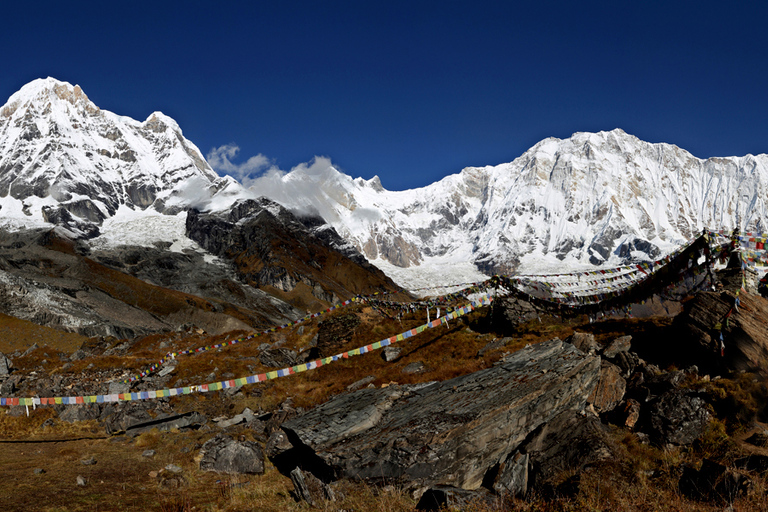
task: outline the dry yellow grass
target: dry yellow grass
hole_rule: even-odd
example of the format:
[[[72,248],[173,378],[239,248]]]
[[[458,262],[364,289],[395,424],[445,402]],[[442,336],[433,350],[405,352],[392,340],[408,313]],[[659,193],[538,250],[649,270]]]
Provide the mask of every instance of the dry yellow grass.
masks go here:
[[[41,510],[143,510],[181,511],[202,510],[225,512],[310,510],[306,504],[295,502],[291,481],[267,462],[265,474],[234,477],[201,472],[196,458],[203,443],[215,434],[210,431],[172,432],[151,431],[134,438],[63,440],[103,436],[103,430],[95,421],[72,424],[58,422],[52,427],[40,427],[45,420],[56,417],[51,408],[41,408],[16,418],[0,412],[0,438],[21,442],[0,444],[0,511],[29,510],[31,495],[51,497]],[[378,352],[358,356],[311,371],[245,387],[235,396],[217,392],[171,398],[175,411],[197,410],[210,417],[235,415],[245,409],[271,411],[291,397],[294,406],[308,408],[346,390],[349,385],[372,374],[375,386],[446,379],[488,367],[508,352],[555,337],[565,338],[576,330],[593,332],[602,344],[628,332],[653,335],[667,320],[641,320],[593,324],[544,318],[528,323],[509,333],[483,332],[488,310],[480,310],[449,326],[432,329],[396,344],[403,350],[398,362],[385,363]],[[506,510],[540,511],[621,510],[722,510],[724,506],[690,501],[681,496],[676,487],[676,473],[683,462],[694,462],[703,456],[731,458],[741,452],[729,441],[737,426],[717,422],[701,442],[687,450],[662,450],[638,443],[633,435],[617,429],[612,435],[626,457],[620,461],[597,466],[581,474],[580,493],[571,499],[547,500],[542,497],[496,503]],[[218,350],[180,357],[170,385],[187,385],[250,375],[270,370],[259,363],[258,344],[280,342],[283,347],[306,350],[324,316],[298,328],[288,329]],[[95,372],[122,367],[134,374],[169,352],[216,344],[248,334],[240,332],[215,337],[196,333],[170,333],[147,337],[135,343],[128,357],[97,357],[75,362],[67,372]],[[340,502],[325,504],[323,510],[343,510],[397,512],[414,509],[415,501],[409,494],[392,487],[383,489],[349,482],[338,485],[344,497]],[[343,347],[347,350],[378,341],[425,322],[425,312],[410,313],[400,321],[384,318],[362,304],[343,310],[357,313],[363,321]],[[708,392],[722,397],[724,407],[754,412],[761,387],[749,376],[734,381],[712,383]],[[752,475],[757,492],[736,501],[735,511],[766,510],[765,481],[760,475]],[[46,348],[18,360],[19,372],[39,367]],[[494,338],[509,335],[514,339],[506,346],[477,357],[477,351]],[[420,374],[403,374],[404,365],[423,360],[428,370]],[[181,465],[183,481],[161,470],[169,463]],[[254,431],[236,427],[230,434],[255,440]],[[495,509],[478,503],[467,509],[483,512]],[[77,475],[87,477],[88,485],[82,488],[75,485]],[[83,466],[80,461],[91,456],[98,461],[94,466]],[[62,372],[60,360],[46,368],[51,372]],[[154,458],[141,456],[148,447],[158,452]],[[44,474],[34,474],[34,468],[46,469]]]

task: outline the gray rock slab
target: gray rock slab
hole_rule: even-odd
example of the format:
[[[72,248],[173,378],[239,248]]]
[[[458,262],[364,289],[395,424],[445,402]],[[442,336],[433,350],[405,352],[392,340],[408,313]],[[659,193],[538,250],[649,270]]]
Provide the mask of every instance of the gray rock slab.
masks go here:
[[[200,469],[204,471],[210,471],[229,474],[264,474],[264,452],[259,444],[248,441],[239,442],[226,435],[220,434],[204,443],[200,451],[201,456]]]
[[[583,408],[600,375],[600,358],[583,354],[571,345],[555,339],[517,351],[494,367],[446,381],[414,386],[391,386],[381,389],[366,389],[340,396],[297,417],[286,421],[282,426],[298,454],[312,453],[338,478],[373,480],[397,480],[429,486],[442,484],[474,490],[480,486],[487,471],[504,459],[519,446],[528,434],[563,410]]]

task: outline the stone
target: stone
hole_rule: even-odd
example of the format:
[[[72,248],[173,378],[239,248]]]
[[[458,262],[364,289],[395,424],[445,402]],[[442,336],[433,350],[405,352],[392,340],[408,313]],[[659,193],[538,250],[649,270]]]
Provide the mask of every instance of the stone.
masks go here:
[[[95,465],[97,462],[95,458],[96,457],[92,457],[85,459],[81,459],[81,461],[80,461],[82,465]]]
[[[372,383],[377,378],[374,376],[367,376],[347,386],[347,391],[354,391],[359,389],[367,385]]]
[[[606,361],[602,361],[599,380],[593,391],[588,398],[588,402],[593,404],[596,412],[600,414],[612,411],[622,400],[626,391],[626,381],[621,375],[620,369],[616,366]]]
[[[382,351],[381,356],[384,361],[389,362],[395,361],[399,358],[403,348],[391,346],[386,346]]]
[[[532,431],[564,410],[583,409],[588,396],[597,383],[600,365],[598,357],[585,355],[570,344],[554,339],[515,352],[492,367],[442,382],[412,385],[393,385],[383,388],[367,388],[336,397],[282,424],[282,429],[294,448],[280,453],[280,464],[271,459],[281,472],[288,474],[294,467],[312,462],[316,469],[311,471],[322,479],[343,478],[406,483],[424,486],[445,485],[467,489],[478,489],[489,470],[496,466],[518,447]]]
[[[581,351],[587,354],[594,354],[599,350],[599,346],[593,334],[590,333],[574,332],[575,333],[568,337],[565,341],[572,344]]]
[[[336,501],[336,497],[332,488],[327,484],[323,482],[311,473],[303,471],[297,467],[290,473],[290,477],[294,485],[296,495],[301,499],[307,502],[310,506],[320,508],[322,503],[328,501]]]
[[[688,445],[705,433],[710,420],[710,414],[706,407],[706,402],[701,398],[688,394],[684,391],[675,389],[648,403],[646,418],[643,422],[642,430],[649,434],[652,440],[659,445],[671,444],[680,446]]]
[[[616,423],[630,429],[634,429],[640,417],[641,411],[641,405],[637,400],[631,399],[627,399],[622,405],[614,410],[616,414],[613,416],[617,419]]]
[[[529,455],[529,488],[539,488],[545,486],[555,477],[563,471],[579,471],[587,465],[612,458],[614,454],[606,432],[606,428],[595,416],[585,416],[574,410],[565,410],[547,422],[538,427],[519,449]]]
[[[200,451],[200,470],[231,474],[264,474],[264,452],[259,444],[249,441],[237,441],[226,435],[220,434],[205,442]]]
[[[426,370],[425,364],[421,361],[416,361],[406,365],[402,370],[402,373],[410,374],[414,374],[421,373],[425,372]]]
[[[493,484],[493,490],[502,495],[508,494],[514,497],[524,497],[527,492],[528,486],[528,474],[529,454],[522,454],[517,451],[500,464],[499,470]]]
[[[78,405],[71,405],[63,406],[59,413],[59,420],[72,423],[78,421],[83,421],[97,419],[99,418],[101,412],[98,404],[82,404]]]
[[[12,368],[12,364],[11,360],[1,353],[0,354],[0,377],[6,376],[10,374]]]
[[[628,335],[617,338],[610,343],[608,347],[604,350],[602,355],[607,358],[611,359],[616,357],[620,353],[624,352],[628,352],[631,348],[631,344],[632,336]]]
[[[80,475],[79,474],[76,478],[76,484],[81,487],[85,487],[87,485],[87,481],[86,478]]]
[[[46,473],[45,469],[41,468],[35,468],[32,472],[36,475],[40,475]]]
[[[492,321],[495,328],[500,332],[504,332],[513,329],[521,324],[538,318],[538,312],[531,303],[520,298],[511,297],[499,297],[494,301],[492,309]]]
[[[677,370],[670,372],[663,372],[656,374],[649,374],[645,376],[644,384],[650,391],[653,395],[660,395],[672,390],[679,388],[685,379],[686,375],[684,371]]]
[[[497,501],[497,497],[485,488],[480,488],[476,490],[468,490],[460,488],[448,486],[436,486],[427,490],[423,493],[416,506],[416,510],[434,511],[455,510],[488,510],[488,507]]]
[[[752,481],[747,477],[729,469],[724,466],[708,459],[703,459],[699,470],[687,465],[683,468],[683,472],[678,484],[680,492],[685,496],[691,499],[719,503],[732,503],[739,496],[747,494],[752,485]]]
[[[167,464],[169,465],[165,466],[164,470],[172,473],[177,474],[181,473],[183,470],[181,467],[175,464]]]
[[[629,377],[640,364],[640,358],[633,352],[628,351],[624,352],[619,352],[611,361],[619,368],[620,368],[624,377]]]
[[[248,423],[255,418],[253,411],[246,407],[241,414],[239,414],[228,420],[217,421],[217,426],[223,429],[235,425],[242,423]]]
[[[143,457],[153,457],[156,455],[156,451],[152,449],[146,449],[142,454]]]
[[[122,381],[111,381],[109,383],[108,394],[122,394],[130,392],[130,383]]]
[[[262,365],[271,368],[284,368],[294,366],[298,363],[298,355],[296,351],[285,348],[272,348],[262,351],[259,355],[259,359]]]

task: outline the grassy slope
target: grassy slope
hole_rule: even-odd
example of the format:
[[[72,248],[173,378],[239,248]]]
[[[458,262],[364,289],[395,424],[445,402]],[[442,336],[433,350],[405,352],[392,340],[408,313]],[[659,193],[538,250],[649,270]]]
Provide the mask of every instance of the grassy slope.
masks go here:
[[[268,464],[265,475],[235,478],[198,471],[198,449],[214,432],[151,432],[132,440],[124,438],[34,443],[38,440],[60,440],[104,435],[97,423],[85,422],[73,425],[58,422],[52,427],[40,427],[44,420],[56,417],[51,408],[38,408],[29,417],[0,414],[0,437],[24,443],[1,443],[0,510],[29,510],[30,503],[40,503],[40,510],[176,510],[265,511],[308,510],[307,505],[295,503],[291,495],[292,483]],[[446,379],[491,365],[506,352],[555,337],[565,338],[575,330],[592,331],[603,344],[620,335],[655,336],[668,320],[617,321],[599,324],[532,322],[509,334],[514,340],[504,348],[477,358],[477,351],[500,333],[479,334],[487,312],[479,310],[463,322],[453,322],[450,328],[435,328],[397,344],[404,350],[400,360],[386,364],[376,352],[329,365],[313,371],[243,388],[234,398],[220,392],[172,398],[176,411],[198,410],[210,417],[235,415],[247,407],[268,412],[290,397],[296,407],[310,407],[346,390],[348,385],[372,374],[374,386]],[[547,502],[539,500],[510,502],[508,509],[531,510],[723,510],[722,506],[687,501],[676,491],[676,472],[682,462],[695,462],[705,455],[726,462],[747,449],[737,441],[745,435],[742,423],[725,424],[721,420],[702,442],[688,449],[658,449],[639,444],[632,435],[616,428],[611,436],[626,458],[593,468],[582,475],[582,492],[577,498]],[[317,330],[318,319],[303,327],[286,330],[226,348],[181,358],[170,384],[203,384],[213,372],[216,380],[244,376],[265,371],[256,358],[259,343],[281,341],[284,346],[298,350],[306,349]],[[126,365],[132,372],[160,358],[167,351],[209,345],[236,337],[239,333],[214,337],[172,334],[151,336],[135,344],[130,358],[98,357],[76,362],[65,371],[59,363],[42,365],[43,349],[16,361],[19,372],[37,371],[78,374]],[[327,509],[398,511],[412,510],[415,504],[409,495],[393,489],[374,489],[364,486],[346,484],[345,500]],[[400,322],[382,317],[362,305],[343,310],[357,312],[363,320],[346,345],[345,350],[374,342],[424,322],[423,311],[407,316]],[[710,384],[711,392],[742,397],[742,409],[749,406],[751,379],[740,382]],[[765,481],[758,475],[753,475],[758,493],[737,503],[736,510],[765,510]],[[429,370],[422,374],[403,374],[402,368],[413,361],[423,361]],[[182,485],[161,469],[171,462],[184,469]],[[236,426],[229,434],[259,441],[254,431]],[[78,474],[89,479],[86,488],[74,485]],[[93,456],[98,464],[84,467],[79,460]],[[150,447],[158,452],[152,459],[141,455]],[[45,474],[35,475],[34,468],[45,468]]]

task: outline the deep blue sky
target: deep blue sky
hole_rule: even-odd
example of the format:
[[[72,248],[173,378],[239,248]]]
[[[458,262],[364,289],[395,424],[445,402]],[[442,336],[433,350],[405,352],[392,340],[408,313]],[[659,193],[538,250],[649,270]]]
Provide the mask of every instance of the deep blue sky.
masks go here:
[[[142,120],[157,109],[176,119],[187,136],[207,155],[213,148],[233,144],[241,147],[235,165],[260,153],[285,171],[318,155],[328,156],[344,173],[369,178],[378,173],[386,189],[397,190],[423,186],[471,165],[480,166],[511,161],[541,139],[551,136],[567,139],[573,132],[608,130],[618,127],[647,141],[674,143],[700,157],[768,153],[768,2],[592,2],[588,1],[484,2],[352,1],[210,2],[60,2],[8,2],[2,6],[0,104],[24,84],[36,78],[50,76],[76,84],[101,108]]]

